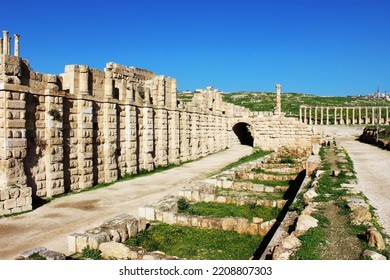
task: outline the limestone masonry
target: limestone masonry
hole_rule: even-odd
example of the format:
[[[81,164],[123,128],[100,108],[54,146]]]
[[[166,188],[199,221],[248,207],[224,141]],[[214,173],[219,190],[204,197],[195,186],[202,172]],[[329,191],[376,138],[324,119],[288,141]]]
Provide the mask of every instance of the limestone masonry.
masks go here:
[[[0,215],[15,213],[31,209],[32,199],[51,197],[65,192],[81,190],[100,183],[112,182],[124,175],[196,159],[240,143],[267,149],[276,149],[282,146],[297,147],[308,147],[317,140],[310,127],[296,119],[284,117],[280,110],[280,85],[276,88],[279,92],[278,102],[275,112],[251,112],[244,108],[223,102],[220,91],[210,88],[195,94],[191,103],[180,103],[177,99],[176,79],[159,75],[147,70],[108,63],[103,71],[83,65],[67,65],[63,74],[55,75],[34,72],[27,61],[20,57],[19,35],[14,36],[14,55],[11,55],[11,38],[5,30],[0,45]]]

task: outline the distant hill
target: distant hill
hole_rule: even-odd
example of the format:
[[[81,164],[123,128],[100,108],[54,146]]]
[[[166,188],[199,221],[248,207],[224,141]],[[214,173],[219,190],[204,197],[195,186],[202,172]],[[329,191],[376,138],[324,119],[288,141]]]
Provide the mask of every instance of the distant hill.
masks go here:
[[[304,104],[314,106],[371,106],[390,106],[390,101],[373,99],[362,97],[326,97],[300,93],[282,93],[282,111],[288,116],[299,117],[299,106]],[[245,107],[253,111],[272,111],[276,103],[276,92],[234,92],[236,93],[222,94],[224,101]],[[178,99],[184,102],[188,102],[192,100],[193,93],[187,93],[185,94],[179,94]]]
[[[390,106],[390,101],[382,100],[370,99],[362,97],[325,97],[300,93],[282,93],[282,111],[286,113],[287,116],[299,116],[299,106],[304,104],[314,106],[386,106]],[[276,103],[276,93],[272,92],[235,92],[237,93],[223,94],[223,101],[246,107],[252,111],[272,111]]]

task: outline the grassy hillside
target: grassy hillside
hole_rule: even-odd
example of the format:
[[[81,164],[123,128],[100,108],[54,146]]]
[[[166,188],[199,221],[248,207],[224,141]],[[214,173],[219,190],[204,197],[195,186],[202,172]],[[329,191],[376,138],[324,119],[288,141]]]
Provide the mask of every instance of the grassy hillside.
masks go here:
[[[282,111],[286,113],[289,116],[299,116],[299,106],[304,104],[314,106],[386,106],[390,106],[390,101],[386,101],[382,100],[378,101],[371,99],[352,97],[324,97],[306,94],[296,93],[282,93]],[[238,93],[224,94],[223,97],[224,101],[245,107],[253,111],[272,111],[276,103],[276,94],[268,92],[236,92]]]
[[[282,93],[282,111],[285,112],[287,116],[299,116],[299,106],[304,104],[314,106],[390,106],[390,101],[368,99],[359,97],[325,97],[299,93]],[[246,107],[252,111],[272,111],[276,103],[276,94],[273,92],[235,92],[237,93],[223,94],[223,101]],[[188,103],[192,98],[193,94],[179,94],[178,99]]]

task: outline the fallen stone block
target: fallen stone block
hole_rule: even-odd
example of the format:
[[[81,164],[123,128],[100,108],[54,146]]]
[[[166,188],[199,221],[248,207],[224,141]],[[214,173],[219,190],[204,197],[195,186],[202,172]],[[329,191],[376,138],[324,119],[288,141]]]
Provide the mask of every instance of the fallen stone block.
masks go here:
[[[365,250],[362,254],[363,257],[366,257],[372,260],[387,260],[385,256],[374,251],[369,250]]]
[[[372,227],[367,230],[366,235],[368,241],[368,245],[376,248],[380,250],[384,250],[386,248],[384,240],[382,236],[376,228]]]
[[[318,220],[308,215],[303,214],[298,217],[298,219],[296,227],[296,231],[300,232],[298,233],[303,233],[310,229],[310,228],[317,227],[318,225]]]
[[[112,242],[107,242],[100,244],[99,249],[101,252],[102,257],[106,259],[115,259],[122,260],[133,259],[137,259],[138,257],[138,252],[132,250],[124,244],[111,241]]]

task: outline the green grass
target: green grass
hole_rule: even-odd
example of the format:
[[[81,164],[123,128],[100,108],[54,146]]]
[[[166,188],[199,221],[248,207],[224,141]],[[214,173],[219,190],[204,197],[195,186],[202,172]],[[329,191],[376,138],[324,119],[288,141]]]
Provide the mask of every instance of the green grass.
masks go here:
[[[262,237],[258,235],[239,234],[235,232],[212,229],[205,229],[163,224],[157,224],[125,242],[127,246],[140,246],[144,248],[148,251],[161,251],[171,256],[175,256],[182,258],[204,260],[246,260],[250,259],[262,241]]]
[[[246,163],[263,157],[273,152],[274,151],[265,151],[257,149],[250,155],[245,157],[244,157],[239,160],[224,167],[221,171],[225,171],[238,166],[244,163]]]
[[[277,172],[267,171],[261,168],[255,168],[257,169],[253,169],[252,171],[258,174],[265,174],[269,175],[284,176],[293,175],[297,175],[297,173],[285,173]]]
[[[282,200],[284,196],[284,192],[256,192],[244,190],[235,190],[220,188],[218,188],[215,193],[217,196],[236,197],[247,197],[252,198],[258,200]]]
[[[242,180],[244,181],[248,181],[254,184],[261,184],[267,186],[273,187],[282,186],[289,186],[291,182],[290,180],[261,180],[255,179],[253,180]]]
[[[319,221],[318,226],[314,228],[310,228],[305,234],[300,236],[299,238],[301,241],[302,245],[294,255],[289,259],[296,260],[320,260],[320,255],[318,249],[320,245],[324,243],[326,239],[326,232],[325,230],[326,226],[330,224],[330,221],[324,216],[317,214],[312,216]]]
[[[97,249],[93,249],[88,246],[83,248],[81,253],[80,256],[81,259],[101,260],[101,258],[102,260],[101,251]]]
[[[281,210],[281,209],[274,207],[268,207],[260,205],[241,205],[225,204],[209,202],[199,202],[189,205],[188,209],[179,210],[179,213],[196,215],[201,216],[211,216],[223,218],[224,217],[242,217],[252,221],[253,217],[259,217],[264,219],[264,221],[268,221],[277,218]]]
[[[31,254],[28,258],[28,260],[46,260],[46,257],[42,256],[38,253],[35,253]]]

